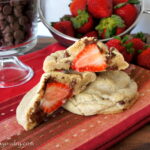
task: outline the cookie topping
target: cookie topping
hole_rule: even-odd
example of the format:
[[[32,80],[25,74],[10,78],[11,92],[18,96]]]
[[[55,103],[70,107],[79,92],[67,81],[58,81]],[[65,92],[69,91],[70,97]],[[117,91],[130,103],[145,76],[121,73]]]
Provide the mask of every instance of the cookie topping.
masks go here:
[[[117,102],[121,105],[125,105],[125,101],[122,100],[122,101]]]

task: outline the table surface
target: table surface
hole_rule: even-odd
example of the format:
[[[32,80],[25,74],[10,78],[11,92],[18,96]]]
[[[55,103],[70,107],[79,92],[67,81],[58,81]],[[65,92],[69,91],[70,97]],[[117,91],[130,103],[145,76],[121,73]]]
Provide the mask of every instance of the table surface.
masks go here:
[[[150,123],[147,124],[143,127],[138,130],[130,135],[130,136],[127,137],[123,140],[112,146],[109,150],[150,150]],[[46,47],[47,45],[55,43],[56,41],[55,39],[48,37],[40,37],[38,38],[38,42],[36,46],[36,47],[33,48],[30,52]]]

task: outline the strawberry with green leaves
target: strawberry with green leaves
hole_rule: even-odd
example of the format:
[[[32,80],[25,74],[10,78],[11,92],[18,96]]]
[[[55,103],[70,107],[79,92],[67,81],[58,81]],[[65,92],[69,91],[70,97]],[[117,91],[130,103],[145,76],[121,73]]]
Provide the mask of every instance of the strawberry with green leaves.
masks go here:
[[[75,34],[73,26],[71,21],[62,21],[58,22],[52,23],[52,25],[54,28],[62,33],[67,35],[70,36],[74,37]]]
[[[128,2],[128,0],[113,0],[113,4],[114,6],[119,4],[122,3]]]
[[[138,4],[139,2],[139,0],[113,0],[113,5],[115,6],[119,4],[122,4],[120,5],[129,3],[132,4]]]
[[[127,41],[126,43],[132,43],[133,47],[135,51],[135,54],[138,54],[138,51],[140,51],[144,49],[145,43],[139,38],[132,38],[132,39]]]
[[[150,69],[150,48],[147,48],[144,50],[138,55],[137,60],[138,65],[139,65],[148,69]]]
[[[139,0],[128,0],[128,2],[121,3],[115,6],[114,13],[119,16],[124,20],[127,27],[131,26],[136,19],[138,14],[138,11],[135,5],[132,4],[138,4],[139,2]],[[129,2],[132,1],[132,3]]]
[[[73,26],[77,32],[78,31],[80,33],[86,33],[90,31],[91,29],[92,31],[93,25],[93,19],[89,13],[85,11],[80,11],[79,9],[78,14],[78,16],[74,17],[71,18],[71,19]]]
[[[96,27],[95,29],[98,31],[100,37],[104,38],[108,38],[111,37],[116,34],[116,29],[119,28],[124,28],[125,26],[124,22],[121,18],[121,17],[116,15],[112,15],[111,17],[101,19],[99,23]]]
[[[112,14],[113,9],[113,5],[112,0],[87,0],[88,10],[91,15],[95,18],[103,18],[110,17]]]
[[[113,47],[117,49],[120,53],[123,53],[121,54],[125,57],[124,58],[127,62],[131,62],[133,59],[134,55],[134,51],[133,44],[131,43],[126,43],[127,39],[125,36],[124,39],[120,40],[122,39],[118,37],[117,39],[113,39],[107,42],[106,44],[109,48]]]
[[[81,10],[79,11],[84,10],[86,9],[87,1],[88,0],[72,0],[72,1],[69,6],[71,12],[73,16],[77,16],[78,15],[78,11]]]

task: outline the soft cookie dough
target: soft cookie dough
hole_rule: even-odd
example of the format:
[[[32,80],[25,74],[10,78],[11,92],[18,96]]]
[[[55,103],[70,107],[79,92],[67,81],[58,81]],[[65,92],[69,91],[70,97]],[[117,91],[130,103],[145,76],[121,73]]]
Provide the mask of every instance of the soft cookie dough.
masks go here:
[[[70,70],[72,62],[79,53],[84,49],[87,44],[88,43],[92,43],[96,42],[99,48],[103,50],[105,54],[104,54],[107,59],[107,62],[108,66],[107,70],[122,70],[126,69],[129,65],[128,64],[124,59],[124,58],[120,52],[116,49],[114,48],[110,48],[112,49],[108,50],[108,47],[103,43],[91,37],[89,38],[85,37],[76,42],[71,46],[69,47],[65,50],[58,51],[46,57],[43,64],[43,69],[46,73],[47,72],[58,70]]]
[[[16,113],[16,118],[19,124],[23,126],[25,130],[30,130],[32,129],[43,121],[49,114],[44,113],[40,106],[42,100],[44,95],[46,86],[48,82],[53,82],[53,81],[61,83],[65,83],[67,85],[72,88],[73,95],[79,94],[80,92],[84,90],[89,83],[93,82],[96,78],[96,77],[95,73],[89,72],[80,73],[76,74],[75,73],[67,74],[66,74],[62,72],[51,72],[49,73],[44,73],[41,78],[39,83],[33,88],[25,95],[20,103],[17,108]]]
[[[111,114],[121,112],[126,109],[127,109],[135,102],[137,94],[137,85],[125,72],[119,71],[109,71],[100,73],[99,74],[96,80],[92,83],[81,93],[71,98],[70,99],[63,107],[67,110],[73,113],[86,116],[98,114]]]

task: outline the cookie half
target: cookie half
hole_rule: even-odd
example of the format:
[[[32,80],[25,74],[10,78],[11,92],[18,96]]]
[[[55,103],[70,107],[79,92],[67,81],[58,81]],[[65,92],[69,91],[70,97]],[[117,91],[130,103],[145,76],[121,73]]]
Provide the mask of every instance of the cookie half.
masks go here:
[[[22,125],[25,130],[31,130],[42,122],[52,113],[61,106],[68,100],[68,98],[74,95],[78,94],[86,88],[89,83],[93,82],[96,78],[96,77],[95,73],[86,72],[84,73],[76,74],[72,73],[70,74],[66,74],[62,72],[51,72],[49,73],[44,73],[41,78],[40,82],[25,95],[20,103],[17,108],[16,113],[16,117],[19,124]]]
[[[43,65],[43,69],[46,73],[47,72],[58,70],[75,70],[79,72],[84,72],[84,70],[88,71],[92,71],[91,66],[89,65],[93,64],[94,71],[92,72],[99,72],[109,70],[122,70],[126,69],[129,65],[128,64],[124,59],[124,58],[120,52],[116,49],[114,48],[108,49],[108,47],[104,44],[96,39],[91,37],[89,38],[85,37],[76,42],[65,50],[58,51],[46,57],[46,58]],[[97,65],[98,62],[103,67],[95,70],[95,64]],[[86,70],[89,66],[90,70]],[[99,57],[95,57],[98,55],[99,55]],[[83,57],[84,59],[84,60],[82,59]],[[84,61],[86,60],[87,62]],[[86,55],[87,53],[87,57]],[[96,58],[96,62],[95,60]]]
[[[116,113],[121,112],[126,109],[127,109],[132,106],[132,104],[136,101],[137,91],[137,85],[125,72],[119,71],[106,71],[108,72],[99,73],[99,74],[96,80],[87,87],[84,91],[77,95],[69,99],[69,100],[63,107],[67,110],[73,113],[86,116],[98,114],[112,114]]]

